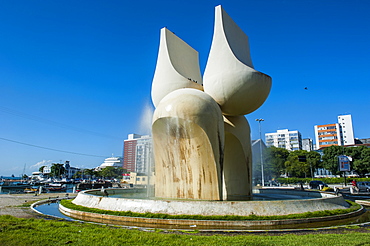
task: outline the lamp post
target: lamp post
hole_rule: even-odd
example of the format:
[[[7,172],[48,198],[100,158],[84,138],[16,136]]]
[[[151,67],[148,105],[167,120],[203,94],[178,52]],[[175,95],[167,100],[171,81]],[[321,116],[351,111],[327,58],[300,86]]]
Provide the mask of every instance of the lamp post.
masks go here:
[[[256,119],[256,122],[257,120],[259,124],[259,128],[260,142],[260,154],[261,168],[262,184],[262,188],[264,185],[264,171],[263,158],[262,147],[262,143],[261,126],[261,121],[264,121],[264,119],[260,118],[261,119]]]

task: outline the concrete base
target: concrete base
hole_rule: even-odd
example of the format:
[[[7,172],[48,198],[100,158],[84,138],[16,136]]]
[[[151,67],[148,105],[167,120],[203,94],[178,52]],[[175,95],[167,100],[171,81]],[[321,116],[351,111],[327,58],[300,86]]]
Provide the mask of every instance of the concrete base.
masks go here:
[[[276,220],[203,220],[181,219],[166,219],[150,218],[136,217],[118,216],[79,211],[70,209],[59,204],[59,210],[64,214],[70,217],[81,220],[107,224],[124,225],[130,227],[148,227],[152,228],[187,229],[195,226],[200,229],[206,229],[210,230],[217,229],[237,230],[251,228],[249,227],[263,226],[264,230],[267,230],[266,226],[293,225],[328,221],[341,220],[357,216],[363,213],[364,209],[362,208],[357,211],[346,214],[322,217],[314,218],[298,219]]]
[[[105,197],[101,196],[100,190],[96,190],[80,192],[74,200],[74,204],[97,209],[117,211],[128,211],[140,213],[159,213],[175,215],[179,215],[183,214],[190,215],[235,215],[240,216],[257,215],[262,216],[295,214],[300,213],[326,210],[343,209],[350,207],[344,200],[342,196],[336,196],[329,193],[279,189],[261,189],[254,191],[272,196],[280,195],[305,196],[309,199],[289,200],[255,201],[221,201],[187,200],[168,200],[140,199]],[[133,192],[133,190],[121,189],[107,189],[108,193],[117,193]]]

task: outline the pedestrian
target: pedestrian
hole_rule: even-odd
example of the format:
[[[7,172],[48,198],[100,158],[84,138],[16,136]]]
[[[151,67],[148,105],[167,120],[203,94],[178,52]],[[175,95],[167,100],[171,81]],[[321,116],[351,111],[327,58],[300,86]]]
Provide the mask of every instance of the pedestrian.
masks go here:
[[[354,180],[350,183],[352,183],[353,189],[355,192],[358,192],[358,189],[356,180]]]
[[[336,196],[340,195],[339,194],[339,188],[335,186],[334,187],[334,191]]]

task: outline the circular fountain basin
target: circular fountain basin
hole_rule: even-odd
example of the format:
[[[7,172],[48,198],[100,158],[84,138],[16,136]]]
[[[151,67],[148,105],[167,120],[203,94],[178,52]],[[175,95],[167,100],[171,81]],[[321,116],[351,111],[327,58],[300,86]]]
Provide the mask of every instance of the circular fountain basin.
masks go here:
[[[100,190],[95,190],[80,192],[72,203],[86,207],[116,211],[129,211],[139,213],[157,213],[175,215],[206,215],[204,216],[225,215],[246,216],[253,215],[263,216],[297,214],[300,213],[327,210],[344,209],[349,207],[348,203],[344,200],[342,196],[336,196],[332,194],[323,192],[304,191],[291,189],[260,189],[254,191],[255,196],[264,200],[240,201],[218,201],[196,200],[152,199],[145,199],[125,197],[131,193],[135,194],[139,191],[135,189],[107,189],[109,196],[104,196]],[[116,195],[124,195],[120,197]]]
[[[283,215],[308,212],[348,208],[349,206],[342,196],[336,196],[332,194],[323,192],[305,191],[290,189],[260,189],[254,191],[254,196],[258,200],[248,201],[214,201],[154,199],[143,198],[138,189],[107,189],[109,196],[102,196],[103,193],[99,190],[92,190],[79,193],[73,201],[74,204],[97,209],[119,211],[128,211],[140,213],[159,213],[175,215],[185,214],[188,215],[232,215],[247,216],[252,214],[257,215]],[[59,204],[59,209],[63,214],[77,219],[105,223],[125,225],[136,225],[143,227],[164,228],[162,227],[182,228],[196,225],[198,229],[202,228],[211,229],[244,229],[259,228],[263,226],[274,228],[281,226],[294,226],[295,224],[322,223],[333,221],[343,221],[363,213],[363,209],[346,214],[316,218],[277,220],[207,220],[185,219],[165,219],[138,217],[118,216],[85,212],[70,209]]]

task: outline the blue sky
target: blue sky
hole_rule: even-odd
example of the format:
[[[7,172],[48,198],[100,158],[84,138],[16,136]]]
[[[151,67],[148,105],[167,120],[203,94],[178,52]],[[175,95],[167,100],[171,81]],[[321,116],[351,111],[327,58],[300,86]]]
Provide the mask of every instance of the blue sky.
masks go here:
[[[160,29],[165,26],[198,51],[202,72],[205,66],[212,39],[215,6],[220,4],[249,37],[252,60],[256,69],[271,76],[274,83],[269,97],[261,108],[247,116],[251,126],[253,139],[259,138],[257,118],[263,118],[262,133],[273,132],[279,129],[299,130],[303,137],[314,138],[314,125],[320,124],[335,123],[339,114],[352,114],[356,138],[370,138],[368,123],[370,119],[369,109],[370,55],[370,2],[361,0],[320,0],[204,1],[92,1],[40,1],[0,1],[0,175],[21,175],[25,166],[27,175],[38,169],[39,165],[69,160],[72,166],[92,168],[101,164],[106,156],[122,156],[123,142],[129,133],[147,134],[141,123],[151,102],[150,95],[151,83],[156,63]],[[33,146],[45,147],[50,149],[37,148]]]

